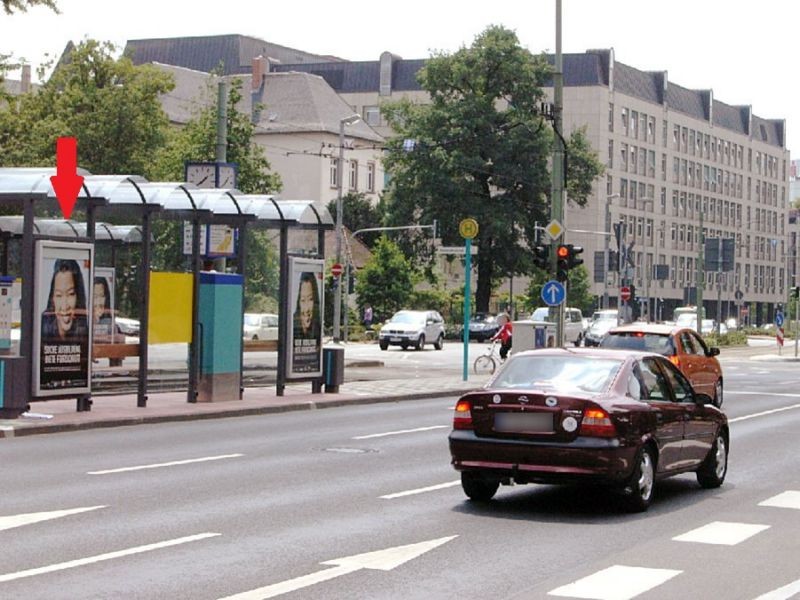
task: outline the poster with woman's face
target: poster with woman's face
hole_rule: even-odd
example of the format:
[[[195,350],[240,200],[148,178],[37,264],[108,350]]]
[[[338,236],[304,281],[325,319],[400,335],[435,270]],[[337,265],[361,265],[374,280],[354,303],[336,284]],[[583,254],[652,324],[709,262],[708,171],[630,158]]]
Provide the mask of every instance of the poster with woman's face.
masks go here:
[[[94,343],[113,343],[115,329],[114,325],[115,303],[114,293],[115,287],[115,270],[111,267],[95,267],[94,271],[92,289],[92,335]]]
[[[323,260],[289,257],[289,303],[292,318],[288,333],[287,379],[321,376],[322,372],[323,290],[323,274],[324,264]]]
[[[34,372],[33,397],[89,393],[91,384],[92,278],[93,244],[38,240],[36,247],[36,259],[34,301],[34,335],[33,358]]]

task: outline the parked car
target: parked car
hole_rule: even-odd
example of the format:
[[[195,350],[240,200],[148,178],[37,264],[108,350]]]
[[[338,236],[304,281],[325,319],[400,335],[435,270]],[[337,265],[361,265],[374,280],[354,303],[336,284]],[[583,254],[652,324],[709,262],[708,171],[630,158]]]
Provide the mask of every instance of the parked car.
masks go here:
[[[279,318],[277,314],[265,313],[244,313],[243,320],[243,339],[248,340],[278,340],[278,334]]]
[[[400,345],[404,350],[413,345],[417,350],[422,350],[425,344],[433,344],[436,350],[443,349],[445,333],[443,317],[436,311],[423,311],[401,310],[393,315],[387,323],[382,326],[379,335],[379,345],[381,350],[387,350],[390,345]]]
[[[583,318],[580,310],[572,308],[564,308],[565,313],[564,336],[565,343],[572,343],[576,346],[580,346],[584,336],[583,327]],[[535,309],[531,317],[531,321],[548,321],[549,310],[546,306]]]
[[[710,396],[696,392],[686,378],[669,360],[659,354],[595,349],[552,349],[528,351],[513,355],[482,389],[467,393],[457,401],[449,444],[453,467],[460,472],[463,491],[473,501],[489,501],[501,484],[548,483],[611,484],[621,492],[629,510],[644,511],[650,505],[657,479],[693,471],[701,487],[718,488],[725,479],[728,464],[729,434],[727,416],[711,404]]]
[[[473,339],[482,342],[494,336],[500,328],[500,324],[495,316],[485,313],[477,313],[471,317],[469,324],[469,339]]]
[[[116,328],[118,333],[127,336],[138,337],[140,332],[140,322],[135,319],[120,317],[116,317],[115,320]]]
[[[587,330],[584,335],[584,346],[598,346],[609,330],[619,324],[619,317],[617,309],[602,309],[593,312],[592,320]]]
[[[698,392],[709,395],[713,399],[715,406],[720,407],[723,401],[723,376],[721,367],[717,358],[720,352],[718,347],[708,347],[703,339],[691,328],[657,324],[635,323],[611,329],[600,345],[600,348],[625,349],[656,352],[665,356],[687,377],[692,385]]]

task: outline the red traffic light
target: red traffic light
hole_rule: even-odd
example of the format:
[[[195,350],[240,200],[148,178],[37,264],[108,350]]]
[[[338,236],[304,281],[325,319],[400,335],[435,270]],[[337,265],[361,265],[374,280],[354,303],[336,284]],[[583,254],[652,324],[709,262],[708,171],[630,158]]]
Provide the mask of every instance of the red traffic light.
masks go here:
[[[566,245],[560,245],[557,249],[557,257],[560,259],[565,259],[569,257],[570,255],[570,247]]]

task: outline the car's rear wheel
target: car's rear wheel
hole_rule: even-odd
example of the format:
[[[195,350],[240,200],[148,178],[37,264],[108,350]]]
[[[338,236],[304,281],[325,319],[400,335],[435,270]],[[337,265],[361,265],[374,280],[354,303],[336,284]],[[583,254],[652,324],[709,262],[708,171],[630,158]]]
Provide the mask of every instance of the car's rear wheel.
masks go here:
[[[636,457],[634,471],[625,490],[627,494],[627,506],[630,511],[635,512],[641,512],[646,511],[651,502],[653,494],[655,481],[655,459],[653,451],[649,446],[644,446],[639,452]]]
[[[434,344],[434,348],[437,350],[442,350],[444,345],[444,338],[443,334],[440,334],[437,339],[437,340]]]
[[[492,499],[499,487],[499,480],[485,477],[481,474],[475,472],[465,471],[461,473],[461,483],[465,494],[472,500],[478,502],[486,502]]]
[[[575,346],[578,347],[580,346],[583,338],[582,334],[579,334],[577,338],[574,343]]]
[[[724,481],[727,472],[728,456],[727,444],[725,438],[722,433],[718,433],[715,442],[706,458],[696,473],[698,483],[704,488],[716,488],[721,486]]]
[[[716,382],[715,389],[715,393],[713,402],[715,407],[721,407],[723,402],[723,383],[721,378]]]
[[[380,342],[379,340],[379,346],[382,351],[386,351],[387,350],[389,345],[387,341],[385,341],[381,340]]]
[[[418,339],[415,346],[416,350],[419,351],[423,350],[425,343],[425,338],[424,334],[421,334]]]

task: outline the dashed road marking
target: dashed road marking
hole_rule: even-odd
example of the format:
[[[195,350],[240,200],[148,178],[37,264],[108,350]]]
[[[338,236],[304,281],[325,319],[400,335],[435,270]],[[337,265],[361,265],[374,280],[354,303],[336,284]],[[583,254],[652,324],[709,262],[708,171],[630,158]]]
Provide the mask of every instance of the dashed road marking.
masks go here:
[[[628,600],[662,584],[683,572],[678,570],[635,567],[619,565],[613,566],[549,592],[548,595],[597,600]]]
[[[751,414],[729,419],[729,423],[733,423],[747,420],[759,417],[778,413],[786,411],[800,408],[800,404],[795,404],[793,405],[769,410]],[[777,394],[769,394],[772,395],[779,395]],[[782,395],[789,395],[787,394],[779,394]]]
[[[759,503],[759,506],[763,506],[785,508],[795,509],[800,510],[800,491],[789,490],[768,499]]]
[[[52,511],[20,514],[0,517],[0,531],[13,528],[59,518],[103,508],[107,505],[99,505],[97,506],[83,507],[71,509]]]
[[[406,491],[380,496],[381,499],[392,499],[425,493],[427,492],[440,490],[460,485],[460,480],[450,482]]]
[[[450,425],[441,425],[437,426],[433,426],[387,432],[353,437],[352,440],[361,440],[377,438],[412,433],[422,432],[441,429],[448,429]]]
[[[242,454],[230,454],[224,455],[205,457],[200,458],[169,462],[112,469],[88,472],[89,475],[101,475],[117,473],[152,469],[205,462],[221,460],[245,456]]]
[[[792,598],[796,598],[799,593],[800,595],[800,579],[799,579],[787,585],[764,594],[754,600],[788,600]]]
[[[679,536],[672,538],[675,541],[700,543],[731,546],[736,545],[765,530],[771,527],[767,525],[728,522],[713,522],[706,525],[688,532]]]

